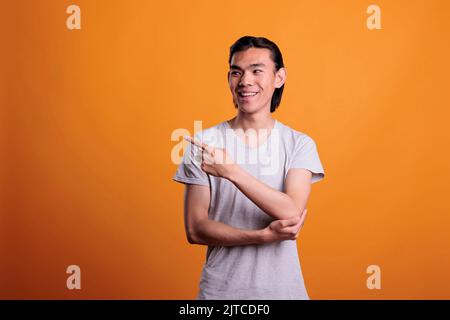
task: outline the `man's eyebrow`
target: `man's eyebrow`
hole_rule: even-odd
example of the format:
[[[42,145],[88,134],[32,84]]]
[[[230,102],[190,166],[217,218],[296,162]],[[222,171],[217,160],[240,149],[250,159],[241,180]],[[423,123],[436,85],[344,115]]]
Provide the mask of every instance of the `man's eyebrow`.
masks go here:
[[[263,63],[253,63],[255,64],[250,64],[250,67],[254,68],[255,67],[262,67],[267,66]],[[230,68],[231,69],[243,70],[240,66],[236,65],[231,65]]]

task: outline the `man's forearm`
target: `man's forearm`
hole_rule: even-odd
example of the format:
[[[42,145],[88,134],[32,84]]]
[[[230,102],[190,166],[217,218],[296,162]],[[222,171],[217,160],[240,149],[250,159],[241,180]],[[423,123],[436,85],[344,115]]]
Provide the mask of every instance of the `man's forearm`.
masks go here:
[[[304,208],[297,208],[293,200],[285,193],[277,190],[260,181],[242,168],[237,166],[231,175],[225,178],[231,181],[234,185],[263,211],[274,218],[279,220],[288,219],[301,214]]]
[[[189,237],[189,242],[193,244],[209,245],[214,246],[231,246],[248,245],[265,243],[265,238],[263,229],[259,230],[249,230],[236,228],[220,222],[208,219],[204,219],[196,223],[196,230],[192,232]]]

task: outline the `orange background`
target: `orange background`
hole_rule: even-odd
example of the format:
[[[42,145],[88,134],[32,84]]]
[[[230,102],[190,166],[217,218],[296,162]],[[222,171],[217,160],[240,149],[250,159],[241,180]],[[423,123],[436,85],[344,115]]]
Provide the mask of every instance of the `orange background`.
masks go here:
[[[183,186],[171,180],[177,166],[170,159],[171,150],[180,142],[169,139],[176,128],[185,128],[192,132],[194,120],[202,120],[204,129],[236,115],[226,79],[229,46],[242,35],[264,36],[276,42],[282,50],[288,74],[283,100],[274,118],[315,138],[327,178],[312,187],[308,218],[299,240],[301,261],[307,289],[312,299],[389,299],[450,298],[449,171],[449,61],[450,1],[376,1],[381,8],[382,30],[368,30],[366,24],[368,1],[260,1],[253,3],[238,1],[12,1],[2,4],[1,114],[0,298],[78,299],[83,298],[194,299],[207,247],[188,245],[183,231]],[[66,289],[66,268],[73,263],[81,267],[81,290]],[[381,291],[366,288],[366,267],[373,264],[381,266]],[[74,3],[81,7],[81,30],[66,29],[66,8]]]

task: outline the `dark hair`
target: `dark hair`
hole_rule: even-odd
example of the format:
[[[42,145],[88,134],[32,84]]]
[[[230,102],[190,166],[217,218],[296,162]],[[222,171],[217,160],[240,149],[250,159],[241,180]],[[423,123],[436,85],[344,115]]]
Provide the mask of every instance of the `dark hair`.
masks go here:
[[[228,63],[231,65],[231,61],[234,53],[241,51],[244,51],[252,47],[257,48],[265,48],[270,50],[271,54],[271,58],[275,65],[276,72],[277,71],[284,66],[282,55],[280,50],[277,45],[273,42],[264,37],[243,36],[236,41],[230,48],[229,59]],[[280,104],[284,87],[284,83],[280,88],[275,88],[271,101],[270,113],[274,112]]]

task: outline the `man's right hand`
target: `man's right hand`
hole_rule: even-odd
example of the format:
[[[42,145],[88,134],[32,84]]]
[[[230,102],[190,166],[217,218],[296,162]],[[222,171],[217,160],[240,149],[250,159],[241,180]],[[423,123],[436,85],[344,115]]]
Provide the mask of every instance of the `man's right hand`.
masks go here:
[[[267,243],[285,240],[294,240],[297,238],[300,231],[304,223],[307,213],[307,209],[305,208],[301,216],[299,216],[285,220],[276,220],[270,223],[271,224],[262,230],[263,243]]]

